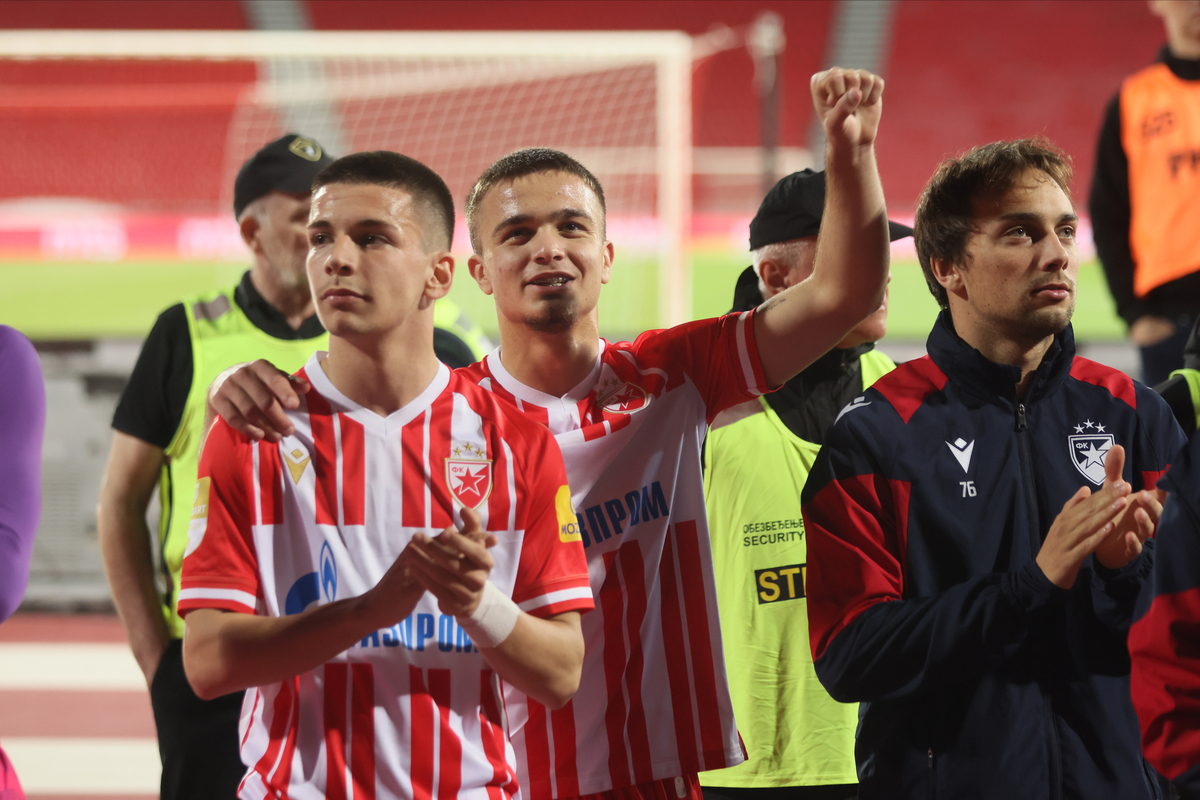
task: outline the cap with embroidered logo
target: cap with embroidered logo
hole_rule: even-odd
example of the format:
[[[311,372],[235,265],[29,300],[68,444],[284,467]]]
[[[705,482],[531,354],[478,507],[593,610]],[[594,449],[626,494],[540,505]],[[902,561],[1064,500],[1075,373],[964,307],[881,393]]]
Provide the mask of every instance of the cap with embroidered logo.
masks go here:
[[[310,193],[313,180],[320,171],[334,160],[316,140],[296,134],[290,133],[264,146],[241,167],[235,180],[234,189],[234,206],[235,218],[240,217],[245,208],[253,201],[273,191],[301,194]]]

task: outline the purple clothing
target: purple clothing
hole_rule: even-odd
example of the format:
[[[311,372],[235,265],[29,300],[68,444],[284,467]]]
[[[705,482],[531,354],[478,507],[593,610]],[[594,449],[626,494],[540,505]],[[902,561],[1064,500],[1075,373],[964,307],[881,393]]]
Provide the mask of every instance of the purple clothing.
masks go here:
[[[46,412],[45,387],[37,354],[28,339],[15,329],[0,325],[0,623],[12,615],[21,602],[28,582],[33,544],[41,510],[41,454]]]

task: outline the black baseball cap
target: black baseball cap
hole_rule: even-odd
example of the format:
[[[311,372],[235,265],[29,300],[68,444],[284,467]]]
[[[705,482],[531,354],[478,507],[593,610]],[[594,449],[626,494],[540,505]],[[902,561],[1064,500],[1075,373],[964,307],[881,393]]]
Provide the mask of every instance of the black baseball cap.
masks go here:
[[[313,139],[293,133],[289,133],[263,147],[242,166],[235,180],[234,189],[234,206],[235,218],[240,216],[248,204],[272,191],[278,191],[296,194],[306,194],[311,191],[312,183],[317,174],[334,159],[326,153],[320,144]]]
[[[787,176],[777,182],[767,194],[750,224],[750,249],[754,250],[767,245],[817,235],[819,230],[824,207],[826,183],[825,171],[815,172],[809,168]],[[914,235],[912,228],[889,220],[890,241]]]

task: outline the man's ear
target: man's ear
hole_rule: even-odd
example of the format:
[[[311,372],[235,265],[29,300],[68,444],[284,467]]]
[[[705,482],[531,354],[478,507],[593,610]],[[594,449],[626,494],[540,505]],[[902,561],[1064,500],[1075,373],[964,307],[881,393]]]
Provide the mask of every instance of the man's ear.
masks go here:
[[[245,244],[254,252],[259,252],[260,246],[257,240],[257,234],[261,227],[259,221],[254,213],[250,213],[245,215],[239,223],[240,233]]]
[[[492,295],[494,290],[485,264],[482,258],[476,254],[472,254],[468,261],[468,270],[482,291],[487,295]]]
[[[612,265],[615,254],[615,248],[611,241],[604,242],[604,257],[601,272],[601,284],[607,284],[610,279]]]
[[[771,297],[787,288],[786,278],[790,270],[787,266],[773,259],[768,258],[762,260],[759,265],[759,273],[760,279],[770,293],[766,297]]]
[[[433,255],[432,269],[426,283],[425,296],[431,301],[445,297],[451,289],[455,264],[453,255],[448,252],[441,252]]]
[[[940,285],[950,294],[965,296],[966,287],[963,278],[963,266],[940,259],[931,258],[930,263],[932,273]]]

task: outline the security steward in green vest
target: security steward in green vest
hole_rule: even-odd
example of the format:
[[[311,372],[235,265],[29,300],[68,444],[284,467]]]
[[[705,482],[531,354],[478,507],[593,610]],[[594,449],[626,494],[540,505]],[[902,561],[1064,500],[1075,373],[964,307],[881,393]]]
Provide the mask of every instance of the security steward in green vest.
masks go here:
[[[234,210],[243,239],[253,255],[253,265],[237,286],[187,299],[163,312],[149,333],[114,415],[114,439],[101,493],[98,520],[99,542],[113,596],[135,657],[149,684],[163,766],[161,790],[162,800],[234,798],[245,769],[238,754],[237,726],[242,698],[240,693],[205,702],[195,696],[183,673],[181,640],[184,625],[175,611],[179,596],[179,576],[192,510],[207,391],[216,376],[232,365],[265,356],[289,371],[299,370],[314,351],[327,347],[328,337],[315,314],[305,269],[310,186],[314,176],[333,159],[312,139],[291,134],[266,145],[240,169],[234,185]],[[146,514],[155,486],[161,506],[157,536],[159,563],[157,581]]]
[[[305,270],[310,189],[314,176],[333,159],[314,140],[291,133],[265,146],[240,168],[234,187],[234,213],[254,262],[237,286],[186,299],[161,314],[150,332],[113,418],[114,438],[101,493],[98,520],[100,546],[112,592],[136,660],[149,685],[163,767],[161,787],[162,799],[232,800],[246,769],[239,758],[237,729],[243,694],[239,693],[204,702],[194,695],[181,667],[183,624],[176,611],[180,588],[180,573],[192,511],[207,391],[214,378],[232,365],[264,357],[289,372],[300,369],[315,350],[327,348],[328,336],[316,316]],[[492,347],[480,331],[452,304],[439,302],[435,314],[442,327],[435,335],[435,352],[453,367],[470,365]],[[156,485],[160,502],[157,579],[146,513]]]
[[[884,304],[833,349],[772,393],[720,413],[711,426],[704,449],[704,481],[725,657],[735,714],[749,758],[739,766],[699,774],[706,800],[845,800],[858,797],[853,749],[858,706],[836,703],[816,679],[809,643],[805,594],[806,550],[799,495],[826,433],[841,410],[895,364],[873,346],[886,331],[886,298]],[[738,278],[732,311],[746,311],[812,274],[825,195],[825,173],[806,170],[782,178],[767,194],[749,228],[754,264]],[[891,240],[913,235],[911,228],[890,222]]]
[[[1183,353],[1183,368],[1171,372],[1168,379],[1153,388],[1167,401],[1176,419],[1185,432],[1189,434],[1200,428],[1200,319],[1197,319],[1192,328]]]

